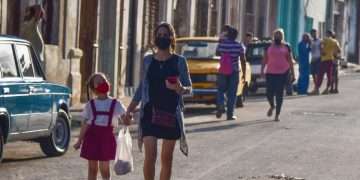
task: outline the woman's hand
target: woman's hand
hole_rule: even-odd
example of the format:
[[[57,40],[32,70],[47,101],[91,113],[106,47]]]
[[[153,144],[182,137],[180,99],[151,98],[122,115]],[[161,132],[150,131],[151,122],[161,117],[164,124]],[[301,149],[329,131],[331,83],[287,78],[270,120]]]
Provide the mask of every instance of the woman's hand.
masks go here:
[[[165,80],[166,86],[167,88],[174,91],[179,92],[182,90],[182,85],[179,80],[178,78],[176,81],[176,83],[171,83],[167,80]]]

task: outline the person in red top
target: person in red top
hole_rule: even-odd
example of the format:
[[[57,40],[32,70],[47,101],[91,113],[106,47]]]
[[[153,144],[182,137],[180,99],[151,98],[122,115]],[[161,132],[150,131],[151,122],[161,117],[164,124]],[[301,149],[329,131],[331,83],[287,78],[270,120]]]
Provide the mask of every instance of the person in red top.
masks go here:
[[[125,108],[120,102],[113,98],[109,97],[108,93],[110,89],[110,85],[104,74],[100,73],[96,73],[89,78],[88,86],[95,95],[95,98],[90,100],[86,105],[82,113],[81,114],[85,120],[84,120],[78,140],[74,146],[77,151],[81,146],[81,157],[88,160],[88,180],[96,180],[98,170],[100,167],[100,172],[103,179],[110,179],[110,172],[109,161],[115,159],[116,147],[116,143],[113,130],[117,125],[119,121],[113,121],[119,119],[121,116],[125,125],[130,125],[130,116],[125,116]]]
[[[279,121],[279,117],[283,101],[284,90],[286,85],[289,80],[289,74],[290,72],[291,82],[295,80],[293,63],[292,58],[293,60],[291,49],[289,45],[284,42],[284,33],[282,29],[276,29],[273,34],[273,42],[270,47],[266,51],[262,65],[261,72],[263,76],[266,74],[267,97],[270,107],[267,114],[269,117],[273,115],[273,111],[276,107],[275,121]],[[276,106],[274,101],[274,97],[276,97]],[[266,73],[265,70],[265,65],[266,67]]]

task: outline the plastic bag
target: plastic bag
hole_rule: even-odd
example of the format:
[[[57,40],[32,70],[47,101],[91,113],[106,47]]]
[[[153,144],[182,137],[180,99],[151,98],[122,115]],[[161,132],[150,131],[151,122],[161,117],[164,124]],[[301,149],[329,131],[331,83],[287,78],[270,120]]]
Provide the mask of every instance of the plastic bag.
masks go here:
[[[118,135],[117,142],[116,156],[114,166],[114,170],[116,175],[124,175],[133,171],[134,169],[132,151],[132,141],[128,126],[124,128],[120,130]]]

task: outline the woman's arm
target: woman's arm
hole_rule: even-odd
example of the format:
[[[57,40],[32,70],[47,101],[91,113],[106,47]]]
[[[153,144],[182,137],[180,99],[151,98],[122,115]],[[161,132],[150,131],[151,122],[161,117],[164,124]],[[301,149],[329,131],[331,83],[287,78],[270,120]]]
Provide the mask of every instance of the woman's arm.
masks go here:
[[[188,65],[185,58],[184,57],[180,57],[179,60],[179,65],[180,79],[179,79],[181,84],[180,89],[177,90],[177,91],[180,95],[187,94],[192,94],[192,84],[188,67]]]
[[[265,50],[264,57],[262,61],[261,70],[261,74],[263,77],[264,73],[264,69],[268,62],[268,59],[267,50]]]

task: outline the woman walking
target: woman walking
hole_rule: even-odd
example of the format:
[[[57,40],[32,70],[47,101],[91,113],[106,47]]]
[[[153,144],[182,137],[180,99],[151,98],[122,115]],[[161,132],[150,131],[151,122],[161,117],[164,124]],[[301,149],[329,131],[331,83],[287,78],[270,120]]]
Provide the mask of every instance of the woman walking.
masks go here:
[[[283,101],[284,90],[285,86],[289,80],[289,76],[292,83],[295,80],[291,49],[289,45],[285,43],[284,38],[284,33],[282,29],[276,29],[273,34],[273,42],[270,46],[266,51],[262,65],[261,71],[262,75],[266,74],[266,78],[267,94],[267,98],[270,105],[267,115],[271,117],[275,108],[276,110],[275,121],[280,121],[279,117]],[[276,99],[276,106],[274,100],[274,96]],[[266,73],[265,72],[265,65],[266,67]]]
[[[299,60],[299,77],[297,85],[297,90],[298,94],[303,95],[309,94],[308,93],[310,69],[310,61],[309,63],[311,48],[311,42],[310,35],[306,33],[303,36],[302,41],[298,44]]]
[[[144,76],[126,113],[128,117],[133,113],[139,103],[141,102],[139,133],[139,141],[140,149],[143,142],[145,149],[145,157],[143,171],[145,180],[154,180],[155,174],[155,167],[157,156],[157,143],[158,139],[162,139],[160,180],[170,180],[172,168],[173,153],[176,141],[180,139],[180,147],[185,156],[188,153],[183,122],[183,106],[182,95],[191,93],[191,82],[185,57],[174,54],[175,46],[175,32],[173,26],[167,23],[161,23],[155,30],[154,37],[154,41],[156,48],[155,54],[144,57]]]

